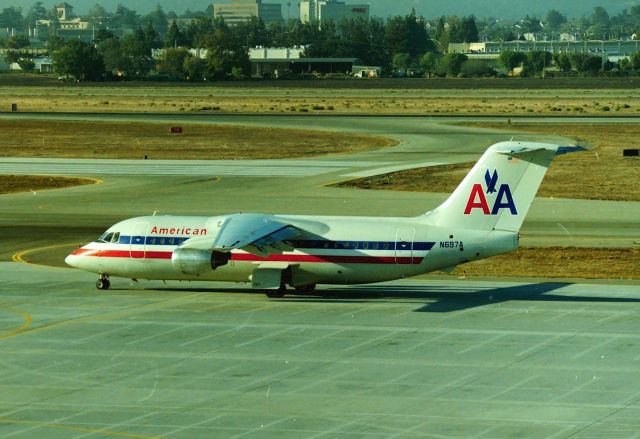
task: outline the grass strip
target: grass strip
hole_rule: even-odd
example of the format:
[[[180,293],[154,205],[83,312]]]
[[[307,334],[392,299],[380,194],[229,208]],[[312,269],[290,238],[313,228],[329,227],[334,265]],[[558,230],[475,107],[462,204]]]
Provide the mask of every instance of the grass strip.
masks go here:
[[[50,189],[58,189],[82,185],[95,184],[97,181],[90,179],[65,177],[51,176],[27,175],[0,175],[0,194],[5,194],[29,191],[33,192]]]
[[[510,132],[515,130],[530,133],[557,135],[574,139],[583,139],[594,148],[589,151],[561,156],[555,159],[543,181],[537,195],[543,197],[624,201],[640,201],[640,159],[631,157],[623,157],[623,148],[640,148],[640,124],[601,124],[515,123],[511,126],[504,123],[474,123],[463,125],[481,128],[504,129]],[[449,193],[453,191],[475,163],[461,163],[413,169],[338,183],[337,186],[387,190]]]
[[[343,132],[338,133],[315,130],[252,127],[228,125],[114,122],[0,119],[0,131],[12,133],[5,138],[0,146],[0,156],[33,157],[140,159],[144,158],[181,160],[190,159],[262,159],[311,157],[325,155],[355,153],[395,145],[396,141],[385,137]],[[174,124],[183,128],[182,134],[171,134],[171,128]]]

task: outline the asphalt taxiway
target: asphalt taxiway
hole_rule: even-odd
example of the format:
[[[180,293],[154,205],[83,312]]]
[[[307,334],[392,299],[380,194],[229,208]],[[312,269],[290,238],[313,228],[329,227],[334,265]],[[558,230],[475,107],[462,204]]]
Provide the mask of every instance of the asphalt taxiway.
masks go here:
[[[293,296],[275,302],[245,288],[218,283],[190,284],[151,282],[138,284],[114,278],[111,291],[96,292],[93,275],[73,270],[1,262],[0,361],[0,437],[292,437],[488,437],[492,438],[635,437],[640,429],[640,351],[640,289],[635,285],[459,280],[407,280],[372,286],[322,289],[315,296]]]
[[[253,211],[304,214],[378,215],[396,216],[421,214],[441,202],[446,195],[327,188],[323,185],[355,175],[375,174],[388,169],[476,159],[490,143],[512,137],[510,133],[447,126],[420,118],[321,119],[291,118],[280,125],[360,130],[401,139],[400,146],[353,155],[289,161],[207,162],[0,160],[0,172],[18,171],[100,176],[101,184],[58,190],[0,196],[0,259],[0,272],[0,437],[428,437],[576,437],[635,437],[640,429],[640,299],[638,282],[559,282],[543,280],[414,279],[363,287],[321,288],[315,296],[292,296],[274,302],[242,285],[146,282],[112,279],[112,290],[97,292],[94,275],[75,270],[21,263],[40,253],[42,261],[56,263],[74,244],[95,238],[104,228],[126,217],[150,214],[216,214]],[[640,203],[537,199],[526,220],[523,240],[537,244],[631,246],[637,238]],[[567,141],[531,135],[531,139]],[[254,124],[268,123],[256,116]]]

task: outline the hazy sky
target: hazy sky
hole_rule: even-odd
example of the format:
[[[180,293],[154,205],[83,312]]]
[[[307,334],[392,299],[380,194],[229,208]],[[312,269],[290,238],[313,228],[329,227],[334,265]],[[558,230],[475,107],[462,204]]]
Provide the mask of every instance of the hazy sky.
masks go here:
[[[542,16],[552,7],[570,16],[589,15],[595,6],[604,6],[610,14],[614,14],[625,8],[640,4],[640,0],[363,0],[347,0],[347,3],[363,3],[371,5],[372,16],[404,15],[415,8],[416,12],[428,18],[432,18],[442,15],[468,15],[473,14],[479,17],[488,17],[519,18],[526,14]],[[94,3],[99,3],[112,12],[118,3],[136,10],[140,13],[146,13],[160,4],[166,12],[172,10],[181,13],[188,8],[195,10],[202,10],[210,4],[210,0],[65,0],[75,8],[75,12],[80,14],[89,10]],[[271,3],[283,3],[283,16],[287,16],[287,3],[291,4],[291,17],[298,17],[298,0],[262,0]],[[11,6],[21,6],[25,12],[36,1],[32,0],[0,0],[0,8]],[[49,8],[62,0],[43,0],[43,4]],[[217,3],[228,3],[232,0],[216,0]]]

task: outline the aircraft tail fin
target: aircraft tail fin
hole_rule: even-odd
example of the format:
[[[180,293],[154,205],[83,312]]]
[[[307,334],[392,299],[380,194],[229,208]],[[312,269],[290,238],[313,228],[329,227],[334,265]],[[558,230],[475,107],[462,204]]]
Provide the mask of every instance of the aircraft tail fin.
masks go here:
[[[518,232],[550,164],[556,155],[586,150],[579,146],[563,146],[541,143],[508,141],[495,144],[489,148],[446,201],[436,209],[426,214],[433,223],[447,227],[457,227],[481,230],[498,230]]]

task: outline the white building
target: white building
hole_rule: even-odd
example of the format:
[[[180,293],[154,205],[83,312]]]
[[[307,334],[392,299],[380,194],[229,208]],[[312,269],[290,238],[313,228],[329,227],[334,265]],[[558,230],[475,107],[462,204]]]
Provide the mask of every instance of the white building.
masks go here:
[[[280,59],[300,59],[304,51],[304,47],[282,48],[277,48],[258,47],[249,49],[249,56],[250,60],[257,60]]]
[[[300,19],[303,23],[307,23],[315,21],[320,22],[325,22],[332,21],[337,23],[343,19],[348,19],[363,18],[368,19],[370,14],[370,8],[368,4],[349,4],[336,0],[304,0],[300,2]]]

